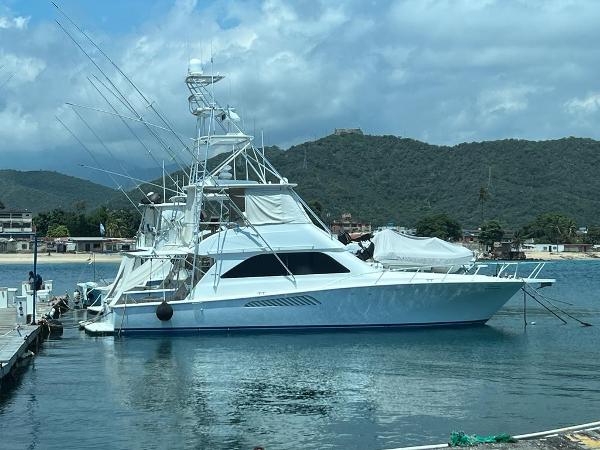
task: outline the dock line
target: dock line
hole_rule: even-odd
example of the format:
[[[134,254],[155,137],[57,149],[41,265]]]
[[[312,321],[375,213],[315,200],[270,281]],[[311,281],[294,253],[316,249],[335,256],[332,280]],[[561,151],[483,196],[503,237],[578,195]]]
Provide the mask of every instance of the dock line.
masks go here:
[[[570,431],[579,431],[596,427],[600,427],[600,421],[593,422],[556,429],[519,435],[513,436],[514,439],[519,440],[526,440],[551,436]],[[449,447],[448,443],[436,444],[404,447],[400,447],[386,450],[430,450]]]

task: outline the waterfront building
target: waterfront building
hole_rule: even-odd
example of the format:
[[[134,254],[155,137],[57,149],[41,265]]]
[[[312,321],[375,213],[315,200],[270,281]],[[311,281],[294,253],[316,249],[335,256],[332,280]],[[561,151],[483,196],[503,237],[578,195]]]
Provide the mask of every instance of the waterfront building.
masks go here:
[[[30,252],[33,248],[33,239],[35,235],[32,213],[25,209],[15,210],[0,210],[0,252],[4,253],[25,252]]]
[[[334,134],[339,136],[351,134],[363,135],[362,129],[358,128],[337,128],[334,130]]]
[[[136,239],[100,237],[64,237],[52,239],[47,242],[47,250],[52,252],[63,253],[115,253],[123,251],[130,251],[136,249]]]
[[[340,232],[357,233],[370,233],[372,230],[371,224],[367,223],[353,221],[351,213],[345,213],[341,215],[341,219],[335,219],[331,224],[330,228],[333,234],[339,234]]]

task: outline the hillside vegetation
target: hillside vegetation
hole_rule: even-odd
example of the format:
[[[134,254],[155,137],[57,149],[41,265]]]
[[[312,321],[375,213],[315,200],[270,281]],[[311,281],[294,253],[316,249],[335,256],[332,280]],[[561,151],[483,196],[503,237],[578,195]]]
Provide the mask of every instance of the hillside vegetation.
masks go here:
[[[7,209],[27,209],[35,213],[57,209],[71,210],[84,208],[93,209],[108,204],[115,194],[115,190],[78,178],[51,171],[30,171],[0,170],[0,200]]]
[[[333,218],[348,210],[356,218],[378,224],[390,222],[413,226],[422,217],[438,213],[447,213],[466,227],[477,227],[482,221],[482,203],[484,219],[496,219],[509,227],[517,227],[529,222],[542,212],[558,212],[572,216],[580,226],[600,223],[600,178],[597,173],[600,166],[600,142],[589,139],[571,138],[548,141],[507,140],[462,144],[451,147],[430,145],[419,141],[391,136],[332,136],[295,146],[286,151],[277,152],[272,158],[273,165],[291,181],[299,183],[298,191],[307,201],[318,200],[323,206],[324,213]],[[482,186],[487,191],[487,200],[480,202]]]
[[[282,175],[298,185],[297,191],[309,203],[317,201],[323,206],[323,218],[328,222],[350,211],[354,219],[382,225],[392,222],[398,225],[414,226],[423,217],[444,213],[459,221],[464,228],[476,228],[485,220],[497,220],[506,227],[518,229],[543,213],[554,212],[572,216],[579,225],[600,224],[600,195],[600,179],[595,175],[600,162],[600,142],[589,139],[569,138],[547,141],[508,140],[468,143],[451,146],[438,146],[400,137],[354,135],[332,136],[290,147],[286,152],[274,146],[267,149],[269,159]],[[154,186],[143,186],[144,191],[157,190]],[[133,198],[140,198],[140,191],[132,191]],[[126,206],[124,198],[120,204]]]
[[[292,182],[298,183],[298,191],[308,203],[318,201],[323,207],[325,221],[339,217],[344,212],[351,212],[354,218],[378,225],[390,223],[413,226],[422,218],[433,214],[446,213],[467,228],[479,226],[483,220],[497,220],[505,226],[516,228],[530,222],[541,213],[556,212],[572,216],[579,225],[600,224],[600,179],[596,173],[600,163],[600,142],[589,139],[571,138],[547,141],[506,140],[460,144],[452,147],[431,145],[415,140],[391,136],[334,135],[292,147],[287,152],[275,147],[267,149],[272,164]],[[129,202],[113,190],[82,180],[52,172],[30,172],[0,171],[0,198],[7,207],[26,207],[37,212],[61,207],[69,210],[79,200],[85,201],[88,207],[106,205],[110,208],[131,208]],[[141,196],[140,190],[134,190],[131,197],[137,201]],[[143,191],[158,189],[146,186]]]

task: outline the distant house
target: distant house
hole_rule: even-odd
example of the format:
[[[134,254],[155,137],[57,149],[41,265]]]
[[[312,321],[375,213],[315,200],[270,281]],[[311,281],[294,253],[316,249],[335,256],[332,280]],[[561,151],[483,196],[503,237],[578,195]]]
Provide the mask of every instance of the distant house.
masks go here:
[[[466,244],[467,243],[477,243],[479,242],[478,237],[479,239],[480,229],[473,229],[469,230],[464,228],[463,233],[462,242]]]
[[[48,251],[52,251],[60,253],[70,252],[83,253],[114,253],[122,251],[130,251],[135,249],[135,239],[98,237],[66,237],[64,238],[57,238],[47,243],[47,247]]]
[[[25,209],[21,210],[0,210],[0,252],[27,252],[33,250],[33,241],[35,234],[33,224],[32,213]]]
[[[352,221],[352,217],[350,213],[343,213],[341,219],[335,220],[331,223],[331,229],[332,233],[337,234],[341,232],[356,233],[370,233],[372,230],[371,224],[364,223],[360,222],[356,222]]]
[[[544,243],[540,244],[526,243],[521,246],[525,251],[548,252],[564,252],[564,244],[556,244]]]
[[[585,252],[594,251],[594,245],[592,244],[588,244],[579,243],[575,244],[564,244],[564,252]]]
[[[339,136],[352,134],[363,135],[362,129],[358,128],[336,128],[334,132],[334,134]]]

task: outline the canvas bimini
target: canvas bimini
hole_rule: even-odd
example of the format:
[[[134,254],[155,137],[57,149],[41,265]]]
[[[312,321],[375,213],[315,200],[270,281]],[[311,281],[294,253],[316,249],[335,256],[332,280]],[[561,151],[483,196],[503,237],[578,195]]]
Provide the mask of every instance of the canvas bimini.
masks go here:
[[[145,261],[168,261],[169,272],[160,284],[139,289],[125,289],[111,301],[101,319],[85,326],[92,333],[117,333],[258,329],[352,328],[463,325],[484,323],[527,283],[554,281],[536,279],[539,269],[531,278],[501,277],[467,274],[393,271],[371,265],[350,254],[296,193],[293,185],[268,162],[264,150],[253,145],[253,137],[244,133],[234,109],[221,106],[214,97],[214,84],[224,77],[205,74],[193,63],[185,80],[190,92],[190,111],[197,119],[194,160],[189,173],[190,181],[179,200],[185,204],[180,214],[180,227],[170,246],[149,251]],[[210,157],[222,153],[219,164],[209,169]]]

